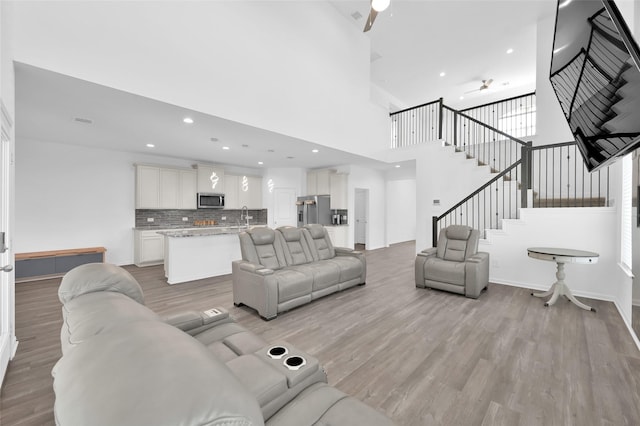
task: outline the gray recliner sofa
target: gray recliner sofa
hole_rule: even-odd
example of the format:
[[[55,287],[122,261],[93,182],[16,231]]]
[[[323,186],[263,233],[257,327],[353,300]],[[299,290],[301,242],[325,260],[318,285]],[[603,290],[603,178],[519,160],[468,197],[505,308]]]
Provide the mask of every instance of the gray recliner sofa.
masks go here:
[[[366,276],[366,262],[364,253],[350,249],[334,247],[323,225],[311,224],[302,228],[290,227],[282,227],[275,229],[258,227],[239,234],[242,258],[232,263],[233,298],[235,306],[246,305],[256,310],[263,319],[269,320],[275,318],[279,313],[310,302],[320,297],[357,285],[365,284]]]
[[[53,368],[55,398],[54,411],[56,425],[64,426],[89,425],[95,426],[254,425],[289,426],[325,425],[392,425],[390,420],[372,408],[328,385],[326,375],[316,359],[284,342],[274,346],[288,349],[287,357],[279,358],[280,353],[258,336],[233,321],[222,307],[202,312],[187,311],[162,318],[145,307],[141,287],[127,271],[114,265],[100,263],[79,266],[65,275],[59,289],[59,298],[63,304],[62,357]]]
[[[489,278],[489,253],[483,252],[478,252],[479,236],[479,231],[468,226],[460,225],[451,225],[440,231],[437,246],[418,253],[415,260],[415,279],[416,287],[423,288],[433,288],[465,295],[470,298],[478,298],[483,289],[487,289]]]

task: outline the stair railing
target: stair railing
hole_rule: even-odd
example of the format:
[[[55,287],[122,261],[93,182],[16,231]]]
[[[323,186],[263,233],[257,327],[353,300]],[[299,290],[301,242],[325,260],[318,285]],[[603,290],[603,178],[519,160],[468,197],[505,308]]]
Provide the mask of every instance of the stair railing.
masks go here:
[[[496,229],[500,221],[505,218],[519,219],[519,213],[522,202],[519,192],[520,188],[519,180],[522,175],[522,160],[520,159],[508,167],[441,215],[432,217],[432,246],[436,248],[438,236],[440,230],[454,224],[466,225],[479,230],[484,239],[486,229]]]

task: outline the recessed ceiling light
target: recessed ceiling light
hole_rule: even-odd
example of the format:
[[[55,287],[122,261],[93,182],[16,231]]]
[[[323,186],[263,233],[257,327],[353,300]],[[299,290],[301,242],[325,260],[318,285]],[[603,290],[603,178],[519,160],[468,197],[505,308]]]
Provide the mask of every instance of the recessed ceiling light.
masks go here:
[[[154,148],[155,146],[155,145],[151,143],[148,143],[147,142],[146,147],[150,148]]]
[[[184,123],[189,124],[193,124],[194,122],[194,120],[193,119],[189,117],[185,117],[183,120]]]
[[[231,148],[227,146],[223,146],[222,149],[224,150],[228,150]]]
[[[210,140],[213,142],[218,142],[219,140],[219,139],[215,137],[211,137]]]
[[[261,161],[258,162],[259,165],[263,165],[264,163]]]
[[[313,148],[312,153],[317,153],[320,151],[318,149],[314,149]]]
[[[395,165],[395,168],[399,168],[402,166],[398,165]]]
[[[508,54],[509,54],[513,53],[514,49],[510,48],[505,52]]]
[[[272,149],[268,149],[267,152],[274,153],[272,152],[276,152]]]
[[[86,118],[79,117],[75,117],[74,120],[74,121],[79,122],[85,124],[92,124],[93,122],[93,120]]]
[[[462,100],[464,99],[464,96],[460,96],[459,99]]]
[[[293,159],[296,157],[290,156],[285,157],[288,159]]]
[[[242,144],[241,146],[244,148],[248,148],[250,146],[247,144]]]
[[[444,77],[446,74],[444,71],[442,72],[440,72],[439,76],[442,77]]]

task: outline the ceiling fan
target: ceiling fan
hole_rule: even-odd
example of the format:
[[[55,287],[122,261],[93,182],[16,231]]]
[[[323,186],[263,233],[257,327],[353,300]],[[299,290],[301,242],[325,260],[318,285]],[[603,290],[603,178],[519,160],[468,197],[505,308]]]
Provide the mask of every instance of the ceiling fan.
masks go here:
[[[482,91],[488,89],[491,84],[493,81],[493,79],[485,79],[487,80],[482,80],[482,85],[477,89],[467,92],[465,92],[465,94],[472,93],[478,91]]]
[[[370,10],[363,32],[367,32],[371,29],[374,22],[379,12],[383,11],[390,5],[390,0],[371,0],[371,6]]]

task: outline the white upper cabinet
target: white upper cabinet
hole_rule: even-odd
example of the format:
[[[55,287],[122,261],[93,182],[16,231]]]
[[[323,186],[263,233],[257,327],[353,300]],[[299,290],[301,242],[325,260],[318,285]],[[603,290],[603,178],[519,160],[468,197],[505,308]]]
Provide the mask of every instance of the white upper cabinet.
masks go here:
[[[225,193],[225,177],[224,168],[217,166],[202,164],[197,164],[197,192],[206,193]]]
[[[244,175],[239,177],[239,188],[238,195],[239,207],[247,206],[250,209],[262,209],[262,177],[248,176]]]
[[[327,169],[322,170],[318,170],[316,173],[316,195],[330,195],[330,175],[331,171]]]
[[[348,209],[348,192],[347,181],[348,175],[341,173],[335,173],[330,175],[330,209]]]
[[[196,209],[196,171],[188,169],[169,168],[145,165],[136,165],[136,209]]]
[[[136,165],[136,209],[157,209],[160,205],[160,171],[159,167]]]
[[[225,209],[238,209],[242,206],[239,204],[239,196],[238,192],[239,188],[239,176],[231,175],[226,175],[224,183],[225,205]]]

